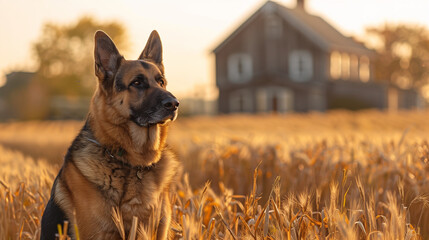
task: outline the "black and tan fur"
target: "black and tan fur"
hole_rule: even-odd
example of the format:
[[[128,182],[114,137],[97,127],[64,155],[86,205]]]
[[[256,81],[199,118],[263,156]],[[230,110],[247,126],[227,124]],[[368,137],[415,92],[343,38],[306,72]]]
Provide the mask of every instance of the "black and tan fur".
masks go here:
[[[104,32],[98,31],[95,35],[95,73],[98,79],[98,87],[92,99],[89,113],[84,126],[69,148],[63,165],[53,185],[51,196],[44,213],[42,221],[42,239],[54,239],[58,224],[62,224],[66,220],[78,227],[80,239],[121,239],[112,217],[112,208],[118,208],[122,214],[125,232],[130,230],[133,216],[137,216],[141,223],[147,224],[154,209],[160,209],[161,215],[158,225],[157,238],[166,240],[171,218],[171,208],[169,200],[170,185],[180,166],[166,146],[167,125],[177,117],[178,100],[166,89],[166,82],[162,60],[162,46],[158,33],[153,30],[145,47],[138,60],[125,60],[119,53],[113,42]]]

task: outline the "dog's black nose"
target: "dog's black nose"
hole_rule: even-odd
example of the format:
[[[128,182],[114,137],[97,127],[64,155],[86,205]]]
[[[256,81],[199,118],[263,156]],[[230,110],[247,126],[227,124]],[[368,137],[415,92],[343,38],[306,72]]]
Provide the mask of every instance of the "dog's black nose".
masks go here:
[[[172,111],[177,109],[179,105],[179,101],[175,98],[169,97],[171,98],[167,98],[162,101],[162,105],[168,110]]]

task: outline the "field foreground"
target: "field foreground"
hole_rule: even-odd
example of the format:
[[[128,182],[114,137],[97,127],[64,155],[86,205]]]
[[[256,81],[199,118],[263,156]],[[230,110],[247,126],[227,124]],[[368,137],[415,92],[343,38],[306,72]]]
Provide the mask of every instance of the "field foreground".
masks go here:
[[[429,233],[429,183],[429,112],[403,112],[392,114],[370,111],[356,113],[339,111],[326,114],[313,113],[272,116],[248,116],[244,115],[210,118],[201,117],[180,119],[172,125],[168,142],[185,166],[173,198],[174,224],[170,234],[177,239],[429,239]],[[65,151],[83,123],[77,122],[27,122],[0,124],[0,239],[38,239],[40,232],[40,219],[49,196],[52,182],[60,166]],[[137,239],[150,239],[155,226],[140,226],[137,231]]]

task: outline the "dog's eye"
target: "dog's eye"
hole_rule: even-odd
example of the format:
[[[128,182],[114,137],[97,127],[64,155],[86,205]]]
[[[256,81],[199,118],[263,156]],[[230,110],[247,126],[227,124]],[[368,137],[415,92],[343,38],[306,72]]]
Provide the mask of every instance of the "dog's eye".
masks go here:
[[[138,74],[140,75],[137,75],[129,85],[129,86],[134,87],[140,89],[144,89],[149,88],[149,86],[147,82],[147,80],[142,74]]]
[[[143,83],[139,80],[135,80],[137,81],[134,81],[130,84],[133,86],[141,86],[142,84]]]
[[[166,86],[165,85],[165,80],[162,78],[158,78],[160,79],[157,79],[158,84],[162,87]]]

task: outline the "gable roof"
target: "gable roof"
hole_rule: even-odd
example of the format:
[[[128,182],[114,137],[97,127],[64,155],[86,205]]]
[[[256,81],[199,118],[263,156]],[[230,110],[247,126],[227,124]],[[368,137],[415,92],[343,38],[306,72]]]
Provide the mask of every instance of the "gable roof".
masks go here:
[[[271,1],[268,1],[253,14],[212,51],[215,53],[217,52],[247,26],[258,16],[266,11],[276,13],[297,30],[300,32],[321,49],[328,52],[335,50],[359,54],[363,54],[373,56],[375,52],[367,48],[362,44],[357,42],[351,38],[345,36],[322,18],[308,13],[302,9],[298,8],[291,9]]]

